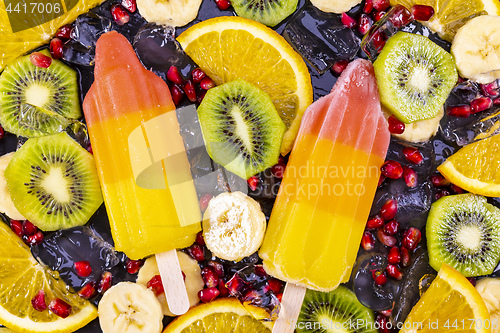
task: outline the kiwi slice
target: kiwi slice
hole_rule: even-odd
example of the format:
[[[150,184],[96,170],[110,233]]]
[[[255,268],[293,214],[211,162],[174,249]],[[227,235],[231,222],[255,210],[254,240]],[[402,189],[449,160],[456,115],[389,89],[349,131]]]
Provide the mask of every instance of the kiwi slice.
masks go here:
[[[206,94],[198,109],[198,115],[207,151],[214,161],[242,178],[246,179],[274,165],[278,162],[281,141],[286,127],[277,112],[268,94],[244,80],[238,79],[211,89]]]
[[[301,309],[296,325],[296,331],[300,333],[311,332],[356,332],[360,333],[367,332],[378,332],[374,320],[374,315],[373,311],[363,306],[358,300],[353,292],[342,285],[333,291],[327,293],[311,290],[307,290]]]
[[[24,145],[15,153],[5,171],[5,178],[14,204],[20,213],[44,231],[51,231],[85,224],[99,207],[103,201],[93,156],[67,135],[66,131],[56,134],[28,139]]]
[[[43,68],[32,65],[28,55],[19,58],[7,66],[0,76],[0,122],[6,131],[25,137],[35,137],[59,132],[69,122],[66,118],[76,119],[82,116],[78,92],[77,73],[72,69],[59,60],[53,60],[49,68]],[[47,55],[48,51],[41,51]]]
[[[430,264],[438,272],[444,262],[459,271],[463,275],[467,277],[487,275],[492,273],[500,258],[500,209],[488,203],[486,198],[470,193],[442,197],[431,206],[427,221],[426,232]]]
[[[374,67],[378,85],[381,101],[386,108],[400,120],[405,123],[410,123],[420,120],[432,118],[437,115],[458,79],[458,76],[454,60],[451,54],[447,52],[428,38],[420,35],[402,32],[398,32],[388,40],[382,51],[374,63]]]
[[[271,27],[275,26],[281,22],[295,11],[299,0],[231,0],[231,4],[238,16],[253,20]]]

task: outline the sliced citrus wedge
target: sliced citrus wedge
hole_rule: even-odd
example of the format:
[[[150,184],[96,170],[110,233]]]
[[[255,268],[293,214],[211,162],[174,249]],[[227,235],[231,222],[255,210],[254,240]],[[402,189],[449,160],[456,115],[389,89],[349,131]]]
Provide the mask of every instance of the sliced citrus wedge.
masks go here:
[[[187,54],[214,80],[217,85],[234,80],[238,78],[250,82],[269,94],[280,116],[287,127],[281,146],[281,154],[285,155],[290,152],[298,130],[303,112],[313,102],[313,94],[310,75],[307,67],[300,55],[278,34],[271,29],[257,22],[239,17],[230,17],[226,16],[206,20],[191,27],[182,33],[177,39]]]
[[[69,292],[68,287],[58,276],[57,272],[52,271],[38,263],[31,254],[30,250],[10,229],[5,223],[0,221],[0,323],[15,331],[24,332],[48,332],[55,333],[72,332],[84,326],[97,317],[97,310],[92,304],[75,294]],[[47,305],[53,298],[59,298],[71,306],[71,314],[64,319],[47,310],[38,311],[33,308],[30,300],[42,289],[45,293]]]
[[[221,333],[232,332],[250,332],[254,333],[265,332],[271,332],[273,326],[272,322],[265,322],[258,319],[268,318],[267,312],[264,309],[253,306],[243,306],[236,298],[224,298],[196,306],[183,315],[177,318],[167,326],[163,333],[186,332],[194,333],[201,332],[217,332]]]
[[[490,332],[490,316],[485,304],[479,293],[469,281],[457,271],[444,263],[435,279],[411,311],[403,325],[399,333],[422,332],[445,332],[449,331],[458,332],[483,333]]]
[[[500,173],[497,171],[500,170],[500,133],[493,136],[468,145],[464,147],[450,157],[441,165],[437,168],[439,172],[451,182],[456,185],[470,192],[485,196],[496,197],[500,196]]]

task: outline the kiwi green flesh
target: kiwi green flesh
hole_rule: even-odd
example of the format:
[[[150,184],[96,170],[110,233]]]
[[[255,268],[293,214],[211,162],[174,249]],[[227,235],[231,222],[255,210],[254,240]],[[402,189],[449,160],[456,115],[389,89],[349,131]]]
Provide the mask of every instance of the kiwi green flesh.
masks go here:
[[[254,20],[271,27],[275,26],[281,22],[295,11],[299,0],[232,0],[231,3],[238,16]]]
[[[376,332],[373,311],[363,306],[357,299],[355,295],[352,291],[341,285],[333,291],[327,293],[311,290],[307,290],[297,322],[297,332],[301,333],[312,332]]]
[[[487,275],[492,273],[500,258],[500,209],[488,203],[484,197],[469,193],[443,197],[434,203],[431,207],[427,221],[426,231],[430,265],[438,272],[442,265],[446,263],[467,277]]]
[[[435,117],[441,108],[458,79],[458,75],[452,55],[424,36],[402,32],[399,32],[389,39],[374,64],[375,73],[377,80],[381,101],[386,108],[400,120],[405,123],[411,123],[416,121]]]
[[[93,156],[72,139],[64,132],[56,134],[28,139],[24,145],[14,154],[5,172],[5,177],[14,205],[19,211],[24,216],[44,231],[50,231],[72,227],[85,224],[103,202],[97,173]]]
[[[82,117],[78,91],[77,75],[75,71],[60,61],[54,59],[49,68],[42,68],[32,65],[28,55],[19,58],[7,67],[0,76],[0,122],[6,131],[25,137],[33,137],[55,133],[60,131],[62,126],[69,122],[65,118],[76,119]],[[23,111],[27,108],[33,109],[30,113],[31,117],[26,117]]]
[[[243,80],[238,79],[214,88],[208,91],[198,109],[198,114],[203,136],[208,153],[214,161],[242,178],[246,179],[272,166],[278,162],[280,145],[285,130],[285,126],[279,116],[269,96],[257,87]]]

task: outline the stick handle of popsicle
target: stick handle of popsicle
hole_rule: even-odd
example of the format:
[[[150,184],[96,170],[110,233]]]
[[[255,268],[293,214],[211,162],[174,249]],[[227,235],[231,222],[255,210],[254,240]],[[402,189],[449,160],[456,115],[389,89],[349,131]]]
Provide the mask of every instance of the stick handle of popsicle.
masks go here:
[[[181,269],[179,263],[176,250],[164,252],[156,255],[156,259],[168,305],[170,311],[176,315],[181,315],[185,313],[189,310],[190,304]]]
[[[291,283],[287,283],[284,290],[281,303],[281,308],[277,319],[273,327],[273,333],[290,333],[294,332],[295,327],[294,323],[296,323],[305,295],[307,288]]]

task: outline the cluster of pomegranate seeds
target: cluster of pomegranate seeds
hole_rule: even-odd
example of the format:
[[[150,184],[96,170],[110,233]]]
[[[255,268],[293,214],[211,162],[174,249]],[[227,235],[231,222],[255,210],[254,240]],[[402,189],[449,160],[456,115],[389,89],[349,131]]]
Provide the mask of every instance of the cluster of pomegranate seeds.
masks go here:
[[[500,93],[499,80],[496,80],[490,83],[480,85],[481,90],[481,94],[477,94],[477,95],[469,104],[453,105],[448,106],[446,110],[448,115],[451,116],[463,118],[466,118],[473,114],[488,110],[494,105],[496,106],[500,105]],[[459,81],[464,79],[459,78]]]
[[[10,227],[13,232],[24,241],[25,244],[30,245],[38,245],[42,243],[44,239],[43,233],[33,224],[30,221],[26,220],[22,222],[17,220],[10,220]]]
[[[173,102],[176,105],[180,104],[184,96],[187,96],[190,102],[195,103],[201,103],[207,91],[215,86],[215,82],[211,79],[199,68],[194,69],[191,73],[191,79],[185,79],[177,67],[171,66],[167,72],[167,80],[171,82],[170,90]]]
[[[434,197],[435,200],[439,200],[441,197],[446,196],[453,194],[461,194],[465,192],[463,189],[458,186],[454,184],[451,184],[445,177],[440,174],[430,176],[430,180],[432,184],[436,190]]]
[[[49,310],[58,316],[62,318],[66,318],[70,315],[72,310],[70,305],[64,301],[58,298],[54,298],[50,303],[49,306]]]
[[[31,53],[29,58],[32,64],[38,67],[43,68],[49,68],[52,62],[52,58],[40,52],[33,52],[35,53]]]
[[[87,277],[92,273],[92,269],[90,263],[87,261],[79,261],[74,263],[74,268],[76,272],[77,275],[81,277]]]
[[[403,178],[406,185],[410,188],[415,188],[418,184],[418,176],[415,170],[410,166],[404,166],[400,163],[396,161],[392,160],[388,160],[381,166],[381,177],[378,186],[380,187],[383,183],[386,178],[394,179],[398,179]],[[406,160],[410,163],[414,165],[420,165],[423,163],[424,159],[418,148],[412,147],[405,147],[402,152]]]
[[[424,5],[413,5],[410,10],[415,20],[422,21],[427,21],[432,18],[435,12],[433,7],[432,6]]]
[[[389,130],[391,134],[401,134],[404,132],[405,128],[405,124],[395,117],[396,116],[391,115],[388,119],[388,124]]]
[[[96,285],[95,282],[89,282],[83,286],[78,293],[79,296],[85,299],[89,299],[97,295]]]
[[[215,0],[217,7],[221,10],[227,10],[231,5],[230,1],[228,0]]]
[[[98,285],[97,291],[101,294],[102,294],[110,288],[112,284],[112,275],[110,272],[106,271],[101,276]]]
[[[126,263],[126,269],[129,274],[137,274],[140,268],[143,266],[144,262],[143,260],[134,260],[128,259]]]

